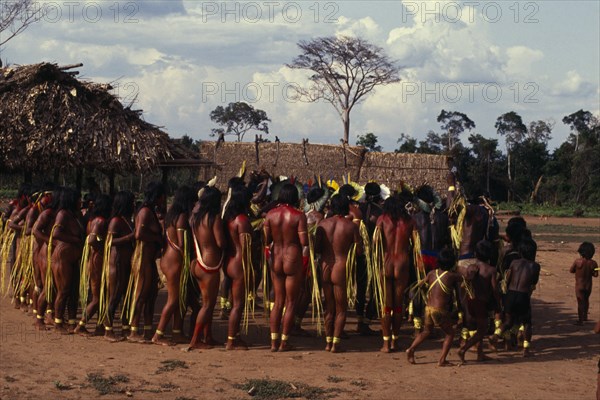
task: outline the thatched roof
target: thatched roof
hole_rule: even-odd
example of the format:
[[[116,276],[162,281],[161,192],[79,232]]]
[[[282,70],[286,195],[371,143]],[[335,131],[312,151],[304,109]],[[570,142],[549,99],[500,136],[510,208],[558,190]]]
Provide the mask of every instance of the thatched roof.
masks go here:
[[[369,153],[362,146],[349,146],[306,143],[258,143],[258,164],[256,158],[256,144],[245,142],[220,142],[201,142],[201,158],[214,161],[212,173],[217,175],[219,184],[225,186],[229,178],[236,175],[244,159],[249,170],[265,168],[272,176],[282,175],[298,177],[301,182],[306,182],[320,174],[323,179],[333,178],[339,182],[349,173],[352,180],[363,184],[371,180],[386,184],[393,189],[398,189],[403,181],[415,187],[427,182],[441,193],[446,190],[446,177],[448,170],[445,156],[435,155],[373,152]],[[279,145],[279,155],[276,154]]]
[[[212,161],[205,160],[201,158],[200,153],[185,145],[183,143],[182,139],[169,138],[167,145],[172,158],[158,162],[158,167],[168,167],[166,168],[177,167],[188,168],[195,167],[208,166],[212,165]]]
[[[134,110],[123,106],[117,97],[108,91],[113,88],[107,84],[98,84],[75,79],[78,71],[68,71],[83,64],[63,67],[49,63],[0,68],[0,155],[0,166],[7,169],[43,170],[49,168],[95,168],[105,172],[143,170],[150,168],[160,161],[171,158],[167,145],[168,135],[157,127],[141,119],[141,110]]]

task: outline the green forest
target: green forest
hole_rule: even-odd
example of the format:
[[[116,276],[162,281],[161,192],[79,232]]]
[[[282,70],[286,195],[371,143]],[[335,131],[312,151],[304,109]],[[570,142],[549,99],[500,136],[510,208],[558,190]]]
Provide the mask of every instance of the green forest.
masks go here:
[[[442,110],[437,119],[442,130],[441,134],[430,130],[423,141],[401,133],[396,152],[405,153],[445,154],[451,156],[467,196],[474,197],[487,192],[494,201],[560,207],[589,207],[596,208],[600,201],[600,122],[591,112],[580,110],[563,117],[561,122],[570,128],[569,137],[553,151],[548,148],[555,122],[549,121],[535,121],[526,126],[520,115],[512,111],[499,116],[495,124],[497,138],[488,138],[473,132],[477,126],[467,115],[459,112]],[[356,144],[365,146],[369,151],[381,151],[374,133],[359,135]],[[460,140],[466,137],[468,141],[467,146]]]

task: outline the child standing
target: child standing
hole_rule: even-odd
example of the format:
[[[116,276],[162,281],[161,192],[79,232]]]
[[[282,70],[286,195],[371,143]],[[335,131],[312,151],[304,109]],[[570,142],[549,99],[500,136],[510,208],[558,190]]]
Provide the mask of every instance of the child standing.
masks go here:
[[[438,364],[441,367],[453,365],[445,360],[454,339],[454,326],[456,323],[456,319],[451,307],[455,298],[458,304],[458,309],[460,309],[460,298],[458,295],[459,287],[462,282],[462,276],[454,270],[456,260],[452,250],[445,248],[440,253],[438,263],[439,269],[431,270],[421,284],[427,286],[427,305],[425,311],[424,331],[417,335],[409,349],[406,350],[408,362],[415,365],[415,359],[414,354],[417,347],[428,337],[435,326],[439,326],[445,334],[442,351]]]
[[[574,324],[579,325],[583,325],[583,322],[588,320],[589,300],[592,288],[592,277],[598,277],[598,265],[592,258],[595,252],[595,248],[593,244],[589,242],[583,242],[579,247],[578,252],[581,257],[575,260],[570,268],[570,272],[575,274],[576,281],[575,288],[578,306],[578,321]]]

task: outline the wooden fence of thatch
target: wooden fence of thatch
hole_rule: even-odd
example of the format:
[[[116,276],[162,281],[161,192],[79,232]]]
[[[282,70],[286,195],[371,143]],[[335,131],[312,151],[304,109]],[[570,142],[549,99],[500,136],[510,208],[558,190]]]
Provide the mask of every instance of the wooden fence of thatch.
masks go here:
[[[202,159],[214,162],[211,166],[203,166],[199,179],[206,180],[216,175],[221,189],[225,186],[229,178],[236,175],[245,159],[248,170],[265,169],[273,176],[295,176],[304,183],[318,175],[325,179],[333,178],[341,183],[342,177],[350,175],[351,179],[363,184],[371,180],[386,184],[393,189],[399,188],[401,183],[405,182],[412,186],[417,186],[427,182],[438,191],[442,192],[446,190],[446,176],[448,171],[446,156],[435,155],[374,152],[367,152],[362,146],[350,146],[304,143],[273,143],[227,142],[202,142],[200,148]]]

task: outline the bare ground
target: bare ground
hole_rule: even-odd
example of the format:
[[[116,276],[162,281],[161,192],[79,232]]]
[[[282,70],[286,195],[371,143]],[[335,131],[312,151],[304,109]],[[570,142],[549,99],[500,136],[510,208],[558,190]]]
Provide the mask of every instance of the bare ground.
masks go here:
[[[589,237],[600,251],[600,219],[553,218],[543,219],[533,217],[527,219],[539,246],[538,259],[543,267],[541,281],[533,297],[534,333],[532,345],[534,357],[525,359],[515,352],[486,353],[493,360],[476,364],[474,352],[467,355],[468,362],[461,367],[437,368],[436,364],[441,346],[440,338],[428,340],[416,353],[417,365],[408,365],[404,352],[380,354],[381,337],[360,337],[353,334],[357,323],[352,314],[346,326],[351,338],[342,342],[348,352],[334,355],[323,351],[324,340],[315,336],[314,326],[305,326],[314,336],[291,339],[297,350],[289,353],[268,352],[269,330],[261,313],[257,313],[256,323],[251,324],[248,339],[252,344],[250,351],[228,352],[221,348],[183,353],[184,344],[170,347],[122,342],[111,344],[98,337],[62,336],[51,331],[39,333],[32,328],[33,317],[13,308],[7,298],[0,301],[0,399],[31,399],[40,397],[73,399],[102,397],[107,399],[131,397],[141,399],[250,399],[247,390],[236,387],[250,379],[280,380],[289,385],[288,395],[312,398],[357,399],[433,398],[556,399],[594,399],[597,381],[600,338],[592,333],[593,324],[600,316],[600,297],[596,282],[591,301],[590,316],[592,320],[582,327],[575,326],[576,310],[573,276],[568,273],[568,267],[577,256],[576,249],[583,236]],[[215,317],[214,333],[218,340],[226,340],[226,324]],[[406,326],[400,341],[402,350],[409,346],[411,330]],[[456,342],[448,358],[452,362],[458,362]],[[254,382],[256,398],[260,397],[260,383]]]

